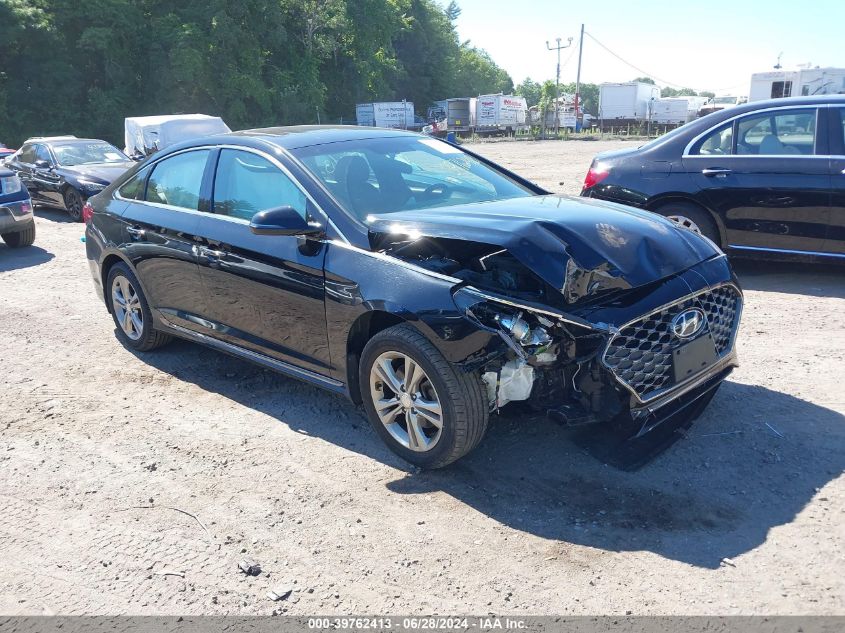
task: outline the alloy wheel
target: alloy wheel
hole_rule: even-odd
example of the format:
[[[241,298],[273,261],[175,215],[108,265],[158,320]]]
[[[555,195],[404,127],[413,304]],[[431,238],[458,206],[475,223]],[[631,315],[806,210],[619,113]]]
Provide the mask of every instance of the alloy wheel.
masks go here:
[[[139,296],[132,284],[126,277],[119,275],[114,278],[112,285],[112,291],[113,307],[117,321],[126,336],[132,340],[139,340],[143,333],[143,313]]]
[[[701,235],[703,234],[700,228],[694,221],[687,217],[680,215],[667,215],[666,217],[680,226],[689,230],[697,234]]]
[[[370,373],[370,388],[373,404],[380,420],[392,437],[404,447],[417,452],[431,451],[441,437],[443,426],[442,407],[432,382],[419,364],[406,354],[390,351],[381,354],[373,363]]]
[[[83,202],[81,196],[76,191],[71,189],[65,195],[65,203],[67,212],[73,220],[78,221],[82,218],[82,212]]]

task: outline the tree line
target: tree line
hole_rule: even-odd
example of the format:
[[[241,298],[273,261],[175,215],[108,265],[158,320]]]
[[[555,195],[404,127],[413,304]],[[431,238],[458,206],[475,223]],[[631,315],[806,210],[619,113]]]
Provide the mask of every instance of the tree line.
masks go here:
[[[513,91],[512,78],[483,51],[459,39],[454,25],[461,8],[453,1],[445,8],[433,0],[169,0],[1,0],[0,7],[0,141],[13,146],[32,135],[77,134],[121,142],[124,117],[198,112],[220,116],[233,128],[354,120],[354,105],[361,101],[412,100],[420,113],[435,99]]]

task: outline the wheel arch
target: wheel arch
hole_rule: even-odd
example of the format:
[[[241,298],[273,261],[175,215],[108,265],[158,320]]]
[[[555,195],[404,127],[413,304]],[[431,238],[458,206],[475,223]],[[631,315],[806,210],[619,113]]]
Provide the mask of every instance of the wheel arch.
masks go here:
[[[108,291],[107,282],[110,271],[113,266],[118,263],[122,263],[128,266],[131,271],[137,276],[137,272],[127,258],[116,252],[112,251],[102,258],[100,265],[100,278],[103,290],[103,299],[110,314],[112,311],[111,303],[108,299]]]
[[[718,245],[723,248],[727,244],[726,229],[720,217],[710,208],[693,197],[689,195],[681,193],[668,193],[655,196],[648,201],[644,208],[647,210],[654,212],[660,207],[673,202],[680,202],[694,206],[707,214],[711,219],[719,234],[721,244]]]
[[[362,400],[360,392],[359,373],[359,365],[362,352],[368,341],[380,332],[393,326],[409,322],[393,312],[382,310],[369,310],[356,318],[351,327],[347,336],[346,355],[346,379],[349,396],[356,404],[361,404]]]

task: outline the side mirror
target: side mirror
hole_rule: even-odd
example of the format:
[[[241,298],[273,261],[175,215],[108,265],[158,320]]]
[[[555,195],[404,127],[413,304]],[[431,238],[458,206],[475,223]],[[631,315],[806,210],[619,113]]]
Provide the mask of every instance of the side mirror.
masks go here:
[[[43,169],[50,169],[52,166],[49,161],[42,159],[40,159],[35,161],[34,165],[36,168]]]
[[[315,236],[322,233],[322,227],[315,223],[309,223],[292,206],[287,205],[255,213],[250,223],[250,230],[257,235]]]

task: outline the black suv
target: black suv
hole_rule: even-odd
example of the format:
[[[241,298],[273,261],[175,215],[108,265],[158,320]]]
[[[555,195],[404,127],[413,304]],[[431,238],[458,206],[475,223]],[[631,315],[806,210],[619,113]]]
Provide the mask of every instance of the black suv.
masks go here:
[[[87,198],[100,192],[135,163],[108,142],[96,139],[81,139],[71,136],[30,138],[21,148],[6,161],[6,165],[17,173],[27,188],[34,203],[66,210],[72,219],[80,222],[82,209]]]
[[[668,420],[684,424],[698,415],[736,363],[735,343],[743,295],[724,254],[708,240],[654,214],[603,202],[555,196],[483,158],[448,143],[408,132],[349,127],[305,127],[255,130],[197,140],[169,148],[147,159],[92,199],[85,209],[87,254],[96,289],[113,316],[120,341],[138,351],[152,350],[176,336],[196,341],[345,395],[363,404],[375,430],[398,455],[422,467],[442,467],[467,453],[483,439],[490,413],[516,400],[569,426],[614,422],[636,437]]]
[[[755,102],[715,112],[639,147],[600,154],[595,158],[585,180],[582,195],[626,204],[654,211],[710,238],[729,254],[785,259],[808,258],[830,261],[845,259],[845,96],[803,97]]]

